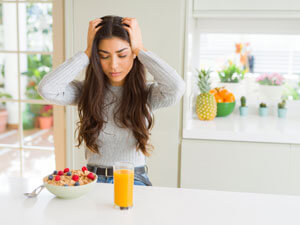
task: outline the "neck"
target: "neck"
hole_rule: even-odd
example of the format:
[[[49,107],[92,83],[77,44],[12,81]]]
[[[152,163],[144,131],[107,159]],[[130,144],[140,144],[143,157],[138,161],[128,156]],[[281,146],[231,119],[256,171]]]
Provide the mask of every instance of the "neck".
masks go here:
[[[114,83],[109,82],[109,85],[115,87],[120,87],[124,85],[124,82]]]

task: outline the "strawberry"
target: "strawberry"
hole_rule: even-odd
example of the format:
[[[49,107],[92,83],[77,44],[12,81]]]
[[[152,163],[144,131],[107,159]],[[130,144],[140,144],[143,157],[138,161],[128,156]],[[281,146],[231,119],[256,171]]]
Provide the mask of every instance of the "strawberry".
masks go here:
[[[94,180],[95,177],[93,173],[89,173],[87,176],[89,179]]]
[[[64,172],[62,171],[58,171],[58,175],[61,175],[59,176],[64,175]]]
[[[60,180],[60,176],[58,175],[56,176],[55,177],[55,181],[59,181]]]
[[[72,180],[77,181],[79,180],[79,176],[75,174],[75,175],[72,176]]]
[[[88,169],[85,167],[86,166],[82,167],[82,171],[84,172]]]
[[[64,170],[64,174],[65,173],[69,172],[69,168],[65,168]]]

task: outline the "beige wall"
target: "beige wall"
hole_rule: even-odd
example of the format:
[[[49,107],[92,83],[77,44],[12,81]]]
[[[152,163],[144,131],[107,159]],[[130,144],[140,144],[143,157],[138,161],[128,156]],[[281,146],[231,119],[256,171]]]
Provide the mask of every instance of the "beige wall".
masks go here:
[[[66,1],[66,46],[67,58],[79,51],[83,51],[86,46],[86,36],[89,20],[106,15],[118,15],[124,17],[133,17],[137,18],[142,31],[145,48],[153,52],[169,63],[172,66],[183,76],[183,57],[184,35],[184,11],[185,13],[184,1],[180,0],[166,0],[162,1],[156,0],[149,1],[133,0],[128,1],[120,0],[103,1],[95,0],[87,0],[83,1]],[[160,110],[155,113],[155,126],[152,132],[152,140],[155,147],[155,151],[148,161],[150,179],[154,185],[176,187],[178,186],[179,162],[181,135],[181,103],[174,106]],[[74,132],[74,121],[72,121],[72,115],[70,115],[71,121],[67,121],[69,141],[67,154],[69,166],[72,162],[74,167],[78,167],[85,163],[83,156],[83,151],[70,152],[74,143],[71,137]],[[68,113],[74,113],[74,109],[66,111]]]

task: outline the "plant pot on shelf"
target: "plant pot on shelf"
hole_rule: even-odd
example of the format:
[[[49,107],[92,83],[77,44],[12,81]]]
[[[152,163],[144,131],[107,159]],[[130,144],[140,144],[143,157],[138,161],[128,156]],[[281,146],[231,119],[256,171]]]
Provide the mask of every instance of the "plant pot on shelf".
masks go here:
[[[284,86],[280,86],[264,85],[259,85],[259,91],[261,96],[267,101],[269,100],[274,101],[280,101],[282,95],[283,87]]]
[[[52,127],[53,121],[53,116],[49,116],[51,117],[38,117],[39,125],[40,129],[48,129]]]
[[[264,117],[268,115],[268,108],[266,107],[259,107],[259,115],[262,117]]]
[[[278,108],[278,112],[277,110],[278,114],[278,117],[281,118],[286,118],[287,110],[286,108]]]
[[[245,107],[240,106],[239,109],[240,115],[243,116],[247,116],[248,114],[248,106],[243,106]]]
[[[8,113],[6,109],[1,109],[0,112],[0,133],[4,132],[6,129],[6,127],[8,119]]]

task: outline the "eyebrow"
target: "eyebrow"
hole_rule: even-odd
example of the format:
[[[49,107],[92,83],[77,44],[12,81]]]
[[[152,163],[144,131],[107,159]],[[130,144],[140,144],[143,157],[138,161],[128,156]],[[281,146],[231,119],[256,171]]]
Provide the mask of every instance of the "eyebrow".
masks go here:
[[[121,49],[115,52],[118,53],[119,53],[123,51],[124,50],[129,49],[127,47],[122,49]],[[109,54],[109,52],[99,49],[97,50],[100,52],[101,52]]]

